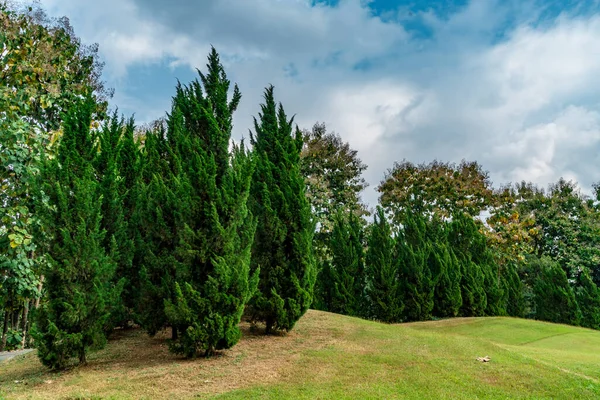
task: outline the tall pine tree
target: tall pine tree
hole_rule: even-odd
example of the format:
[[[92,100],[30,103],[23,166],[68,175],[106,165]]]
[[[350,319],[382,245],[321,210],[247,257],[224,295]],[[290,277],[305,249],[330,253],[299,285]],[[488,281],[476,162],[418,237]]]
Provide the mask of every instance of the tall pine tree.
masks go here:
[[[305,183],[299,167],[302,136],[298,129],[293,133],[293,117],[289,120],[281,104],[277,107],[274,97],[274,88],[271,86],[266,89],[259,119],[255,121],[255,133],[251,135],[256,162],[251,191],[251,210],[257,219],[258,225],[253,248],[252,263],[253,270],[260,270],[259,291],[252,302],[253,319],[265,321],[267,333],[277,330],[289,331],[306,311],[313,301],[313,292],[316,276],[316,264],[314,260],[312,244],[314,229],[310,206],[305,195]]]
[[[164,300],[175,300],[175,283],[180,264],[174,253],[179,243],[177,225],[179,209],[189,207],[185,199],[178,199],[173,189],[174,182],[169,144],[163,127],[158,126],[147,132],[140,164],[140,184],[133,224],[140,230],[136,245],[136,265],[139,265],[139,299],[136,309],[137,318],[142,327],[152,336],[165,327],[170,326],[164,309]],[[177,339],[177,330],[172,328],[172,338]]]
[[[327,280],[323,282],[323,290],[328,292],[324,298],[328,300],[327,310],[332,312],[355,316],[364,315],[364,289],[365,285],[364,276],[364,247],[363,228],[358,216],[354,214],[345,215],[339,211],[334,218],[334,225],[329,242],[329,247],[332,254],[332,261],[325,266],[326,270],[320,275]]]
[[[106,232],[103,244],[106,250],[116,264],[116,270],[114,278],[115,282],[121,281],[123,285],[128,286],[128,276],[132,266],[134,242],[130,236],[124,214],[124,196],[127,189],[120,174],[118,159],[121,139],[125,126],[123,119],[119,119],[116,110],[112,117],[108,119],[99,133],[98,150],[95,162],[96,171],[100,184],[100,190],[102,205],[102,213],[101,228]],[[129,290],[122,290],[122,298],[112,299],[113,311],[105,326],[105,330],[108,334],[115,326],[123,326],[128,322],[130,315],[125,305]]]
[[[473,259],[472,246],[475,236],[478,235],[478,229],[472,217],[460,213],[453,216],[453,219],[449,226],[449,232],[448,234],[449,242],[460,266],[461,282],[461,290],[462,304],[460,310],[460,315],[465,317],[476,316],[484,316],[487,304],[487,298],[485,288],[485,276],[480,267]]]
[[[404,318],[408,321],[428,320],[432,316],[434,292],[436,279],[428,261],[433,250],[432,242],[427,239],[427,221],[424,215],[407,212],[403,222],[403,228],[397,238],[397,251],[400,274],[403,285]]]
[[[581,320],[581,313],[572,289],[569,283],[565,272],[558,263],[547,257],[539,259],[533,259],[534,268],[537,272],[535,283],[533,289],[535,305],[535,318],[541,320],[557,323],[561,323],[574,325],[578,325]]]
[[[185,86],[179,85],[173,101],[173,109],[167,120],[172,173],[172,190],[179,204],[175,222],[178,242],[175,253],[179,263],[179,269],[175,271],[175,299],[165,298],[165,314],[178,336],[172,343],[171,350],[189,357],[196,356],[200,350],[208,357],[217,350],[229,348],[237,343],[241,335],[238,325],[247,302],[256,290],[258,273],[250,274],[250,256],[256,226],[247,206],[253,167],[253,160],[242,144],[229,149],[233,116],[241,98],[238,86],[234,86],[232,98],[228,99],[230,84],[214,47],[208,57],[207,74],[199,72],[200,78]]]
[[[582,316],[581,321],[581,325],[588,328],[596,329],[600,329],[600,292],[587,271],[584,270],[579,273],[575,290],[575,295],[577,303],[580,308]]]
[[[390,225],[386,219],[383,209],[379,206],[369,231],[365,270],[366,280],[365,291],[368,304],[368,317],[387,323],[401,322],[404,306],[402,300],[402,285],[396,260],[395,247],[395,242]]]
[[[96,105],[91,96],[73,106],[64,118],[64,132],[56,158],[47,161],[43,167],[40,192],[43,199],[38,212],[47,238],[42,245],[49,262],[44,274],[46,278],[46,299],[39,311],[34,335],[38,349],[38,355],[43,364],[56,369],[64,368],[72,357],[78,357],[80,363],[86,363],[86,350],[93,345],[102,345],[105,340],[103,327],[112,310],[109,306],[111,299],[118,298],[120,287],[112,281],[115,265],[107,255],[103,246],[104,232],[100,229],[102,205],[98,200],[100,189],[96,179],[92,161],[95,153],[94,136],[89,130]]]
[[[458,260],[446,240],[441,240],[434,244],[433,250],[430,255],[430,267],[437,277],[434,292],[434,304],[433,315],[437,317],[445,318],[457,316],[462,305],[461,286],[460,288],[461,277],[460,266]]]

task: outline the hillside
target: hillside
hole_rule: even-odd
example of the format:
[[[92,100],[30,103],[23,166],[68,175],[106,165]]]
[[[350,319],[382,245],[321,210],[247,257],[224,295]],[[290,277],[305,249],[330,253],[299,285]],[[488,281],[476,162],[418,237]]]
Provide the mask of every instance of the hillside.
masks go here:
[[[156,399],[201,397],[234,398],[437,398],[441,399],[480,398],[588,398],[600,398],[600,332],[560,325],[509,318],[469,318],[396,325],[385,325],[318,311],[309,311],[288,336],[267,337],[254,333],[245,324],[243,340],[236,346],[213,359],[188,361],[169,354],[164,336],[151,339],[138,330],[121,332],[102,350],[90,354],[88,365],[60,373],[48,373],[32,353],[0,364],[0,396],[8,399],[99,398],[139,398]],[[491,356],[491,363],[480,363],[475,357]]]

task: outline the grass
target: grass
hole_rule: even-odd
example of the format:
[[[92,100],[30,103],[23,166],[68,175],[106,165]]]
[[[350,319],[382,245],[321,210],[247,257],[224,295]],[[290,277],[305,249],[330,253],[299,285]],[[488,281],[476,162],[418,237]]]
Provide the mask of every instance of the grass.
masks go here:
[[[542,399],[598,399],[600,393],[600,332],[561,325],[509,318],[467,318],[396,325],[386,325],[322,312],[310,311],[287,336],[266,337],[252,332],[249,326],[243,324],[244,338],[237,346],[212,359],[185,360],[168,353],[166,335],[151,339],[139,331],[123,331],[104,349],[90,354],[88,365],[60,373],[47,372],[33,353],[0,364],[0,398],[15,399],[130,399],[205,398],[239,399],[317,398],[354,399],[358,398],[457,399],[497,398]],[[491,356],[491,363],[476,362],[476,356]]]

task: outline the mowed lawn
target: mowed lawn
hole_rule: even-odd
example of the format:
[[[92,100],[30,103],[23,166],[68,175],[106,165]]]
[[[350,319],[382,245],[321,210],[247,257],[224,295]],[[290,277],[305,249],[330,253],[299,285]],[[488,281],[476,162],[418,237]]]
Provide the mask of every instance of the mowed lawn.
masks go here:
[[[600,399],[600,332],[533,321],[508,318],[467,318],[408,324],[388,325],[317,311],[310,311],[299,322],[295,330],[286,336],[264,337],[243,323],[244,337],[237,346],[212,359],[186,360],[168,353],[166,336],[151,338],[136,330],[122,332],[104,349],[90,354],[88,365],[60,373],[46,372],[33,353],[0,364],[0,398],[63,399],[130,399],[220,398],[229,399],[268,398],[276,399],[319,398],[351,399],[364,398],[448,399],[507,398],[554,399]],[[489,355],[490,363],[481,363],[475,358]]]

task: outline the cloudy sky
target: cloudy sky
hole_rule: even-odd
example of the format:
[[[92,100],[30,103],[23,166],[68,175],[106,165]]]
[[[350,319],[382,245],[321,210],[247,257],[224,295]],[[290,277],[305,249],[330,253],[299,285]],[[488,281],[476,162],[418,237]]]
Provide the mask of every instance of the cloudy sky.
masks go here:
[[[238,83],[244,98],[235,119],[235,138],[247,137],[253,115],[257,114],[265,85],[275,84],[276,96],[303,129],[321,121],[351,144],[369,168],[365,176],[371,185],[363,197],[373,205],[377,198],[375,188],[393,162],[405,159],[415,162],[477,160],[488,170],[495,185],[520,180],[534,181],[544,186],[560,177],[577,180],[586,191],[600,178],[600,8],[597,0],[429,0],[326,0],[111,0],[93,1],[71,0],[41,0],[42,5],[53,16],[67,15],[84,43],[99,43],[101,56],[106,63],[104,77],[116,91],[113,103],[128,116],[134,112],[138,121],[147,122],[163,115],[170,105],[177,77],[184,83],[194,78],[196,68],[203,70],[211,43],[220,52],[230,79]]]

